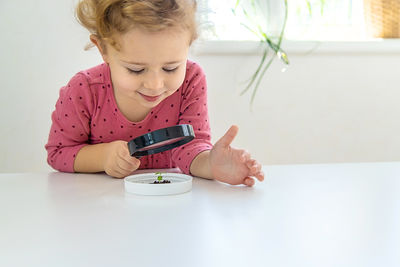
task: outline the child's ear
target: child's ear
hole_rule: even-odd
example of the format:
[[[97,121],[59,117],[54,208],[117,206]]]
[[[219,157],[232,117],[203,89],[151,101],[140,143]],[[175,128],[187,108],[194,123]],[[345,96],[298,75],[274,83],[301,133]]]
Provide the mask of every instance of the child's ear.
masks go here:
[[[108,61],[108,57],[106,51],[105,43],[99,38],[96,35],[92,34],[91,33],[90,38],[91,42],[97,47],[103,59],[106,63],[110,63]]]

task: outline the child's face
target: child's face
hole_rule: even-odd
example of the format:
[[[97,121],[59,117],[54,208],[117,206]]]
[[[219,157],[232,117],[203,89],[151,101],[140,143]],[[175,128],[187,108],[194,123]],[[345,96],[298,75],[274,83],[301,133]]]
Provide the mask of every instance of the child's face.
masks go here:
[[[114,91],[117,101],[122,98],[124,102],[131,100],[137,103],[143,108],[151,108],[156,106],[164,99],[174,93],[182,84],[184,80],[186,71],[186,63],[189,47],[189,42],[190,34],[186,31],[163,31],[154,33],[148,32],[138,29],[134,29],[125,34],[118,36],[116,40],[120,47],[120,51],[118,51],[110,45],[106,45],[106,52],[103,56],[104,60],[109,64]]]

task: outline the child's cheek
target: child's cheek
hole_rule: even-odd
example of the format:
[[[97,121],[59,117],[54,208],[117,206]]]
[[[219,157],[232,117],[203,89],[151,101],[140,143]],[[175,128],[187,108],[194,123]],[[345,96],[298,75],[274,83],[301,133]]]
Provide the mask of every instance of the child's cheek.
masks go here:
[[[132,92],[133,92],[139,89],[140,85],[139,87],[140,81],[136,78],[132,76],[134,75],[125,75],[118,78],[115,84],[117,88],[114,88],[127,93]]]
[[[176,84],[175,84],[177,89],[185,82],[186,70],[186,63],[185,65],[181,67],[177,73],[176,79],[175,80]]]

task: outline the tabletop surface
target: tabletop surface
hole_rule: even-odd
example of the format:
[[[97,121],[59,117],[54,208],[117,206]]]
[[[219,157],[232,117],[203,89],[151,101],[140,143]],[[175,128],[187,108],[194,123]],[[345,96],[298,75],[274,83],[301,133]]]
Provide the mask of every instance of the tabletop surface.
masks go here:
[[[125,193],[123,180],[111,178],[104,174],[33,173],[9,174],[0,174],[0,266],[214,266],[387,266],[400,266],[400,162],[375,163],[296,165],[264,166],[267,180],[252,187],[234,186],[194,177],[192,191],[180,195],[164,196],[142,196]]]

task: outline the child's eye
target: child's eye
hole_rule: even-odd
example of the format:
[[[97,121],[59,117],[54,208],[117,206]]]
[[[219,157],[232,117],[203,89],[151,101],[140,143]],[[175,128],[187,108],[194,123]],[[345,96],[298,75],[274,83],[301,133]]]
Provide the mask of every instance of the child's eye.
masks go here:
[[[179,68],[177,67],[173,68],[172,69],[170,68],[164,68],[162,69],[166,72],[173,72],[177,70]]]
[[[145,69],[137,70],[133,70],[129,68],[127,68],[128,72],[136,74],[139,74],[143,72],[144,70]]]

